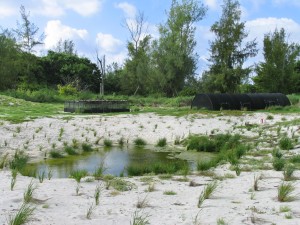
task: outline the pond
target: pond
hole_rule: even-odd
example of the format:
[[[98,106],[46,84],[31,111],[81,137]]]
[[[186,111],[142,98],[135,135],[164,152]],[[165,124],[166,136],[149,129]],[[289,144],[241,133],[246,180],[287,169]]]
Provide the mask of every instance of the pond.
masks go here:
[[[30,164],[30,169],[35,169],[38,173],[45,171],[46,175],[50,171],[52,172],[53,178],[65,178],[69,177],[71,172],[75,170],[82,169],[86,170],[92,175],[102,162],[106,168],[104,174],[109,174],[117,176],[123,175],[126,176],[127,174],[126,168],[130,165],[140,165],[155,162],[167,163],[180,161],[188,163],[191,169],[195,169],[197,160],[200,158],[211,158],[213,155],[206,153],[190,153],[159,152],[144,148],[133,147],[133,148],[124,149],[117,147],[113,147],[108,149],[104,149],[97,151],[77,156],[70,156],[58,159],[48,159],[38,163]]]

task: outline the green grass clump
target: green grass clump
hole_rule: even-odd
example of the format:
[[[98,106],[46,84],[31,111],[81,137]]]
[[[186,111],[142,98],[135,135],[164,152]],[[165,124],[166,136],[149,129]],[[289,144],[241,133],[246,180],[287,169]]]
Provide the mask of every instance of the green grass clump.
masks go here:
[[[12,172],[11,184],[10,189],[11,187],[11,191],[13,191],[13,189],[16,183],[18,171],[14,169],[13,168],[11,172]]]
[[[93,174],[94,177],[96,177],[94,178],[98,180],[99,179],[103,176],[103,174],[107,168],[105,166],[105,161],[103,160],[100,164],[95,170]]]
[[[19,171],[22,171],[25,167],[29,159],[28,155],[27,155],[22,151],[16,151],[14,155],[12,160],[11,160],[9,164],[10,168],[11,169],[15,169]]]
[[[130,225],[146,225],[150,224],[148,219],[149,217],[149,215],[144,213],[141,211],[135,211],[133,215],[133,218],[131,222],[130,221]]]
[[[34,212],[35,208],[30,206],[30,205],[23,203],[19,210],[18,211],[14,216],[9,216],[8,223],[10,225],[20,225],[28,223]]]
[[[197,170],[200,171],[206,171],[214,167],[216,167],[218,163],[217,160],[201,160],[203,161],[198,161],[197,164]]]
[[[286,181],[289,181],[293,179],[293,174],[296,169],[293,165],[289,165],[287,166],[286,166],[283,173],[284,177],[285,182]]]
[[[24,202],[27,203],[28,203],[32,201],[34,189],[35,190],[38,188],[34,185],[33,181],[31,181],[28,186],[24,193],[23,198],[24,196]]]
[[[194,150],[208,152],[216,152],[225,151],[236,148],[241,145],[240,140],[240,136],[238,135],[222,134],[218,134],[216,135],[211,137],[205,136],[192,135],[188,137],[185,141],[186,147],[187,145],[187,150]]]
[[[273,157],[278,158],[282,158],[283,154],[282,153],[279,149],[274,149],[272,153]]]
[[[64,151],[69,155],[78,155],[78,152],[71,146],[65,146]]]
[[[294,185],[291,183],[282,183],[278,188],[278,193],[277,198],[279,202],[285,202],[292,201],[295,199],[295,195],[294,197],[293,193],[295,189]]]
[[[108,139],[104,139],[104,141],[103,142],[105,147],[112,147],[112,141]]]
[[[8,153],[4,154],[0,159],[0,169],[3,169],[6,165],[7,163]]]
[[[92,152],[93,150],[92,146],[91,145],[86,143],[82,143],[82,150],[85,152]]]
[[[136,138],[134,141],[134,144],[137,146],[145,146],[146,145],[146,141],[144,139],[140,138]]]
[[[88,171],[86,170],[75,170],[71,172],[70,177],[75,179],[77,183],[80,183],[81,179],[86,176],[88,175]]]
[[[132,164],[128,166],[127,167],[127,172],[129,176],[140,176],[151,173],[158,174],[175,174],[175,173],[180,171],[184,171],[187,169],[188,165],[186,162],[176,161],[172,162],[167,162],[169,163],[161,162],[152,162],[141,164]]]
[[[282,158],[274,158],[272,163],[273,167],[276,171],[280,171],[283,170],[283,169],[285,165],[285,160]]]
[[[300,155],[296,155],[292,156],[289,160],[290,162],[295,163],[300,163]]]
[[[165,147],[167,144],[167,139],[165,138],[160,138],[157,142],[156,146],[161,147]]]
[[[173,191],[164,191],[163,194],[166,195],[176,195],[177,193]]]
[[[49,154],[51,154],[49,155],[53,158],[64,158],[63,154],[59,151],[57,150],[52,149]]]
[[[292,139],[291,139],[287,137],[284,137],[280,139],[279,144],[280,148],[283,150],[289,150],[294,148],[293,142]]]
[[[114,179],[110,180],[110,186],[114,188],[115,190],[123,192],[125,191],[129,191],[133,189],[134,185],[134,184],[128,181],[118,178],[112,178]]]
[[[198,202],[198,208],[200,208],[206,199],[209,199],[216,190],[218,186],[218,185],[217,181],[212,181],[214,182],[209,183],[203,190],[199,197]]]

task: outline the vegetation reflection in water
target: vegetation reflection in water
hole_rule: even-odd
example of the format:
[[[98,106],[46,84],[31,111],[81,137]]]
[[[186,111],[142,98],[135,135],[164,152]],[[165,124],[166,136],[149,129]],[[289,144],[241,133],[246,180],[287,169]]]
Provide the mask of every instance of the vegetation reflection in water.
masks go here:
[[[52,172],[53,178],[64,178],[69,177],[70,173],[75,170],[82,169],[87,170],[90,174],[94,173],[97,167],[104,161],[105,165],[105,170],[104,174],[111,174],[117,176],[121,174],[127,175],[126,168],[131,165],[140,165],[149,164],[155,162],[165,163],[176,162],[187,162],[191,168],[195,168],[196,156],[188,157],[183,157],[182,159],[174,157],[174,153],[164,152],[158,152],[154,151],[144,148],[138,148],[136,147],[127,149],[123,149],[116,147],[112,147],[112,148],[100,150],[99,151],[81,155],[79,156],[69,156],[64,158],[56,159],[50,159],[37,163],[30,165],[31,169],[36,170],[37,174],[40,172],[45,171],[46,175],[50,171]],[[210,157],[207,155],[202,156],[201,158],[206,157]],[[181,154],[176,155],[180,156]]]

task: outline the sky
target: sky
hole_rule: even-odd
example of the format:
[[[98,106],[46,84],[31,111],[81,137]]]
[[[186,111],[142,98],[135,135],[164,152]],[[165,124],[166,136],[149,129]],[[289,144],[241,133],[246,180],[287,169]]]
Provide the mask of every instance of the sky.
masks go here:
[[[13,29],[17,28],[17,21],[21,21],[19,10],[22,4],[30,15],[29,20],[39,28],[40,34],[44,33],[45,37],[43,45],[36,54],[43,55],[47,54],[48,50],[54,49],[57,43],[61,39],[68,39],[74,41],[78,55],[90,58],[94,63],[96,60],[96,51],[100,56],[105,55],[107,60],[107,64],[114,62],[122,64],[127,56],[126,44],[130,37],[129,33],[124,24],[134,20],[139,11],[144,14],[147,27],[147,32],[154,38],[158,37],[157,26],[165,22],[167,18],[167,12],[170,7],[172,0],[61,0],[0,0],[0,27],[5,28]],[[300,43],[300,0],[240,0],[242,15],[241,21],[245,22],[246,31],[249,33],[246,41],[256,39],[258,43],[259,53],[256,57],[247,61],[245,65],[252,65],[263,60],[263,39],[265,34],[272,32],[276,29],[285,28],[288,35],[288,42]],[[200,74],[208,68],[209,48],[209,43],[214,40],[214,36],[210,29],[211,25],[221,17],[223,0],[198,0],[208,7],[207,13],[203,20],[194,25],[197,27],[196,36],[197,45],[196,50],[199,57],[197,73]]]

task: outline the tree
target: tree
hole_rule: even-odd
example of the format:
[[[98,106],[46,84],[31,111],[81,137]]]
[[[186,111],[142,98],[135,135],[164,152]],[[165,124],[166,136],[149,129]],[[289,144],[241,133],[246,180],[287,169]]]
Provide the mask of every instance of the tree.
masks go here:
[[[159,26],[159,32],[160,36],[158,40],[154,42],[154,51],[153,55],[159,79],[159,85],[164,93],[168,96],[176,96],[183,88],[186,80],[195,75],[197,64],[197,55],[194,51],[196,46],[195,33],[196,28],[195,23],[203,19],[206,12],[204,5],[196,0],[181,0],[180,2],[176,0],[172,0],[171,6],[166,23]]]
[[[134,21],[126,21],[126,27],[130,34],[130,40],[127,41],[128,57],[125,62],[123,72],[123,78],[121,81],[121,86],[125,94],[132,94],[134,95],[138,93],[142,95],[149,93],[149,84],[148,80],[151,75],[150,52],[150,44],[151,36],[146,34],[147,30],[145,23],[145,18],[143,13],[139,12]]]
[[[60,39],[57,44],[55,48],[55,52],[62,53],[70,54],[73,55],[77,55],[77,52],[75,46],[75,42],[74,44],[73,40],[65,39],[67,40]]]
[[[99,90],[99,86],[98,77],[93,71],[97,70],[97,65],[91,62],[89,59],[75,55],[72,55],[64,53],[60,53],[49,51],[47,56],[42,57],[42,66],[46,75],[45,79],[48,87],[49,86],[55,87],[58,84],[66,85],[71,83],[79,90],[90,90],[95,92]]]
[[[14,30],[17,36],[17,40],[18,40],[23,50],[28,53],[32,53],[34,50],[32,49],[38,45],[44,44],[42,42],[44,36],[43,34],[38,37],[37,37],[39,30],[39,28],[33,23],[29,20],[30,14],[31,13],[26,13],[25,7],[21,4],[20,10],[21,20],[22,18],[21,22],[17,21],[17,29]]]
[[[257,75],[254,79],[255,84],[259,91],[268,92],[279,92],[286,93],[298,92],[300,89],[300,74],[297,70],[297,59],[299,55],[300,51],[300,46],[294,43],[288,44],[287,37],[284,29],[282,27],[281,31],[276,29],[273,33],[266,34],[264,38],[264,49],[263,47],[264,55],[264,62],[259,63],[256,68]]]
[[[39,63],[39,58],[33,54],[35,52],[34,48],[39,45],[43,44],[42,42],[43,38],[43,34],[38,37],[39,28],[33,23],[29,20],[30,14],[26,12],[25,7],[22,5],[20,8],[21,22],[17,21],[17,29],[12,30],[16,35],[16,39],[22,51],[23,51],[22,56],[22,62],[24,65],[24,69],[22,73],[19,78],[20,78],[19,87],[26,89],[31,89],[38,88],[39,84],[39,80],[44,76],[40,72],[41,69]]]
[[[246,60],[250,57],[254,57],[258,51],[256,47],[257,45],[256,39],[248,42],[244,41],[248,34],[245,30],[245,22],[240,22],[241,14],[240,4],[239,4],[238,0],[224,0],[224,3],[222,7],[222,15],[219,21],[216,22],[212,25],[211,30],[216,36],[215,40],[210,43],[210,56],[209,60],[211,64],[208,71],[204,74],[202,79],[203,85],[206,91],[213,92],[222,92],[220,93],[228,92],[232,93],[239,92],[239,87],[245,79],[247,79],[251,71],[251,67],[245,67],[243,66]]]
[[[1,79],[0,86],[0,90],[4,90],[17,87],[18,75],[21,70],[20,65],[20,51],[15,41],[12,37],[8,36],[6,32],[3,32],[0,36],[0,81]]]

